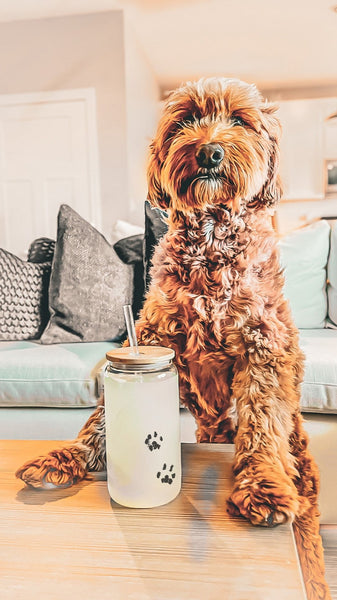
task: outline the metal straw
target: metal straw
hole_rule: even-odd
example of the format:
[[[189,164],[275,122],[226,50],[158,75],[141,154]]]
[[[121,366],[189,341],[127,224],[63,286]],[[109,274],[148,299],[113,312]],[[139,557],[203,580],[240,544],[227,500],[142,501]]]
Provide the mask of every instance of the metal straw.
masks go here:
[[[137,355],[139,354],[135,326],[131,305],[127,304],[128,305],[123,305],[124,316],[126,325],[129,342],[131,353]]]

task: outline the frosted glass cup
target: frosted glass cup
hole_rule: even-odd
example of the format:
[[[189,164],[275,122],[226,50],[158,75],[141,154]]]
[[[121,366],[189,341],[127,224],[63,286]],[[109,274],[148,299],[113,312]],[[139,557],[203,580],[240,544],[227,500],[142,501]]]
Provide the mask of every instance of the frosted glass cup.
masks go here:
[[[106,353],[108,363],[106,367],[104,380],[106,427],[107,473],[109,494],[113,500],[124,506],[138,508],[148,508],[162,505],[171,501],[179,494],[181,487],[181,457],[178,376],[177,371],[173,363],[174,351],[168,348],[156,346],[138,346],[138,355],[132,349],[125,347]]]

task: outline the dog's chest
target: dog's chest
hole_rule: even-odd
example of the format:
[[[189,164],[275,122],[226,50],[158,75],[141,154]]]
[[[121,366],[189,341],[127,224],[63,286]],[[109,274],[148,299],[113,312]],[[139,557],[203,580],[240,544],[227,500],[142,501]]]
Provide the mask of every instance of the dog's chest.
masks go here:
[[[198,312],[202,315],[206,312],[210,314],[219,312],[232,296],[239,278],[239,268],[237,260],[237,256],[245,249],[246,243],[242,238],[234,233],[224,223],[218,223],[210,217],[202,223],[199,228],[192,228],[186,231],[174,248],[179,254],[174,251],[173,261],[176,266],[179,278],[186,291],[192,295],[196,300],[195,304]]]
[[[208,329],[223,326],[224,322],[232,301],[238,294],[242,278],[236,262],[230,257],[223,246],[219,244],[215,247],[190,246],[187,250],[181,265],[178,269],[180,284],[177,288],[177,305],[181,302],[185,305],[189,305],[189,314],[194,316],[200,325]]]
[[[186,228],[184,235],[184,242],[180,246],[185,249],[187,263],[193,264],[196,257],[204,259],[203,264],[205,268],[210,267],[213,269],[224,264],[230,264],[233,259],[242,249],[245,245],[245,238],[238,232],[237,227],[232,228],[225,222],[218,222],[211,216],[205,219],[195,227]]]
[[[230,299],[231,294],[229,290],[228,297],[220,300],[206,295],[200,295],[195,297],[191,294],[191,303],[196,316],[200,322],[208,325],[213,324],[220,320],[224,321],[227,311],[228,303]]]
[[[263,303],[264,278],[261,274],[261,264],[266,262],[264,244],[256,237],[254,224],[239,216],[229,215],[223,211],[221,215],[204,213],[200,219],[195,216],[188,222],[173,223],[155,254],[153,276],[154,287],[159,291],[157,298],[165,312],[174,313],[176,318],[185,320],[187,315],[209,330],[223,328],[225,322],[231,323],[240,312],[240,322],[245,320],[251,312],[251,304],[259,297],[258,304]]]

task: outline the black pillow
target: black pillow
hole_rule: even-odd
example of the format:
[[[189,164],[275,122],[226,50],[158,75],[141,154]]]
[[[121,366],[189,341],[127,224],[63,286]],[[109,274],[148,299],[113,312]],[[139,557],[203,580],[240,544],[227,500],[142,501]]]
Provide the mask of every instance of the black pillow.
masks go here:
[[[150,281],[150,269],[152,265],[151,262],[154,250],[160,239],[164,236],[168,229],[168,226],[165,219],[168,217],[168,213],[158,208],[152,208],[149,202],[145,201],[145,224],[144,247],[144,267],[145,289],[147,292]]]
[[[39,337],[45,326],[49,316],[48,307],[48,289],[50,274],[50,262],[36,264],[24,261],[4,249],[0,249],[0,340],[20,340],[35,339]]]
[[[32,242],[29,248],[28,253],[28,262],[39,263],[50,262],[51,264],[53,258],[55,247],[55,241],[49,238],[42,237],[37,239]]]
[[[132,309],[134,318],[137,319],[138,316],[143,304],[144,298],[144,277],[143,254],[143,247],[144,235],[140,234],[121,239],[121,240],[114,244],[114,249],[119,258],[126,264],[132,265],[134,269],[133,292]]]
[[[139,234],[124,238],[115,243],[113,247],[119,257],[124,263],[129,264],[133,264],[143,261],[143,234]]]

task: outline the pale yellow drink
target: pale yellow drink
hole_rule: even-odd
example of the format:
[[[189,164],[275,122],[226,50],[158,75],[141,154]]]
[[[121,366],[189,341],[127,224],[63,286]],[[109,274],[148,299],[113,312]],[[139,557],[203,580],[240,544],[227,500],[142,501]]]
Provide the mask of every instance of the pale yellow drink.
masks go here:
[[[138,360],[143,360],[143,364],[133,364],[126,348],[108,353],[109,364],[106,370],[104,383],[105,393],[107,469],[108,487],[111,498],[121,505],[137,508],[144,508],[162,505],[174,499],[179,493],[181,486],[181,458],[178,379],[177,372],[171,361],[175,353],[163,348],[161,354],[160,347],[146,347],[146,352],[140,346]],[[114,361],[116,351],[118,363]]]

